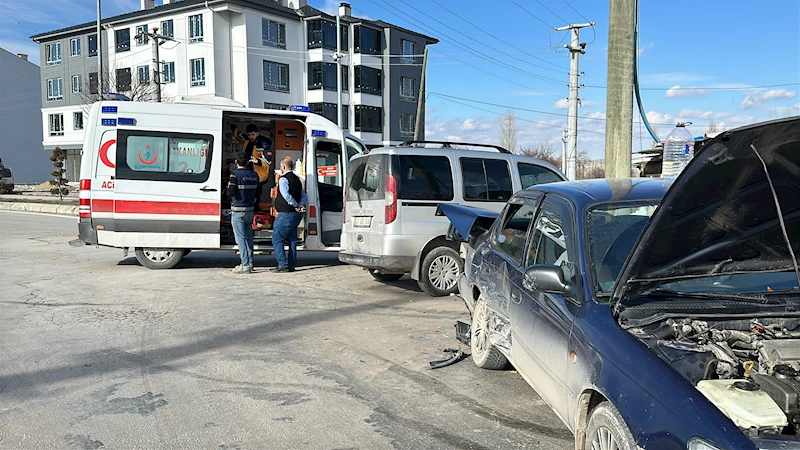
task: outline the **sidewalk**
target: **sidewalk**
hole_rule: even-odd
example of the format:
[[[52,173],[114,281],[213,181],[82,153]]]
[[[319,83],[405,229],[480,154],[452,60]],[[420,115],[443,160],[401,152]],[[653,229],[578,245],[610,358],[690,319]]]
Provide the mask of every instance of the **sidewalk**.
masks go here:
[[[69,197],[65,197],[63,202],[55,197],[18,194],[5,194],[0,196],[0,211],[21,211],[74,216],[78,216],[77,198]]]

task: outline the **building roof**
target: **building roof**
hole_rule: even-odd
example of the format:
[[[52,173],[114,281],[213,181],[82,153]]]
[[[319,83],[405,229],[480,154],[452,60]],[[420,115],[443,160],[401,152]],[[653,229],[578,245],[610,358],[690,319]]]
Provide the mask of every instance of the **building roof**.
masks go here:
[[[209,4],[226,3],[231,3],[243,6],[265,9],[288,18],[299,20],[300,18],[295,10],[278,4],[271,0],[182,0],[167,4],[161,5],[148,9],[135,11],[123,14],[101,19],[101,24],[103,25],[127,21],[136,18],[162,14],[174,10],[206,5],[207,1]],[[30,37],[33,41],[38,42],[40,41],[77,31],[96,27],[96,21],[92,21],[81,24],[38,34]]]

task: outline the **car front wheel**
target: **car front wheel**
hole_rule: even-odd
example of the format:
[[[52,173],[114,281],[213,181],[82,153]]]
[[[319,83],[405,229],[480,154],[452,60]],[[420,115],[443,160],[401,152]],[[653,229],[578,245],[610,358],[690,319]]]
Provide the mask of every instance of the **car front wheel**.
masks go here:
[[[135,249],[136,258],[142,266],[152,269],[168,269],[177,265],[184,255],[184,250],[180,249],[167,249],[145,248],[140,247]]]
[[[592,412],[588,422],[587,431],[586,444],[584,448],[587,450],[635,450],[637,447],[635,441],[624,420],[619,412],[610,402],[606,401],[598,405]]]
[[[504,368],[508,362],[506,358],[491,342],[490,338],[491,322],[491,313],[484,299],[480,296],[476,303],[472,318],[470,342],[473,360],[478,367],[485,369],[496,370]]]

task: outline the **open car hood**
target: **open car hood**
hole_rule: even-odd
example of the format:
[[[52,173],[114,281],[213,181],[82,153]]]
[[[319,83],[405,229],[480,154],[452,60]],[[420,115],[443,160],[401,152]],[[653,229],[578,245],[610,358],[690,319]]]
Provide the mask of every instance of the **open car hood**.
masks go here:
[[[450,221],[458,236],[451,236],[469,242],[479,236],[489,229],[494,221],[499,216],[499,212],[454,204],[443,203],[438,205],[437,215],[445,215]]]
[[[800,116],[757,124],[723,132],[703,147],[674,182],[645,228],[620,274],[613,292],[613,301],[620,302],[660,283],[682,279],[730,273],[780,271],[794,271],[794,263],[781,227],[774,197],[764,167],[765,163],[777,196],[789,241],[796,255],[800,249]]]

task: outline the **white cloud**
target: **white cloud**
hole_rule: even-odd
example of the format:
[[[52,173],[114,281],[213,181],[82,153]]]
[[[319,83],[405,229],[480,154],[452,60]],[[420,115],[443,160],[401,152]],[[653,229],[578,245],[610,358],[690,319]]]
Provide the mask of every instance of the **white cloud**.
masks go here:
[[[765,91],[764,89],[756,89],[745,94],[745,98],[739,107],[742,109],[753,109],[762,107],[764,102],[773,100],[790,99],[795,97],[797,91],[788,91],[784,89],[777,89]]]
[[[680,97],[703,97],[708,95],[706,89],[696,88],[683,88],[679,85],[675,85],[668,89],[665,94],[665,97],[669,98]]]
[[[565,110],[569,108],[569,100],[564,98],[559,100],[554,103],[552,107],[556,109],[563,109]]]
[[[647,45],[643,47],[638,48],[637,53],[637,54],[640,58],[641,56],[647,49],[651,49],[655,47],[655,42],[652,42]]]
[[[682,72],[670,72],[667,73],[643,74],[641,78],[643,86],[645,86],[669,84],[709,82],[715,79],[715,77],[696,73]]]
[[[325,0],[324,5],[318,8],[325,13],[331,15],[336,15],[338,12],[340,2],[336,0]]]
[[[461,136],[455,135],[448,135],[445,137],[445,141],[456,142],[463,142]]]

